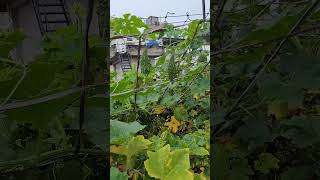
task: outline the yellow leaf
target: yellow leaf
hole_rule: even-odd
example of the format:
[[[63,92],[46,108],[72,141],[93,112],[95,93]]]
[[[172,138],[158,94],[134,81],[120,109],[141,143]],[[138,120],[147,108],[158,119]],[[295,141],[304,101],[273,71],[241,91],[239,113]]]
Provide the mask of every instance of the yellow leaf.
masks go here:
[[[284,118],[288,115],[288,102],[275,101],[270,104],[269,105],[268,110],[268,114],[270,115],[274,115],[277,120],[280,120]]]
[[[121,146],[111,145],[110,148],[110,152],[116,154],[120,154],[125,155],[127,153],[127,149],[123,146]]]
[[[161,105],[156,106],[153,110],[153,114],[157,114],[158,115],[164,112],[165,111],[165,107]]]
[[[166,126],[170,127],[168,128],[171,129],[172,132],[175,133],[177,132],[180,125],[182,125],[181,122],[176,119],[175,116],[171,116],[171,120],[170,122],[166,122],[165,125]]]

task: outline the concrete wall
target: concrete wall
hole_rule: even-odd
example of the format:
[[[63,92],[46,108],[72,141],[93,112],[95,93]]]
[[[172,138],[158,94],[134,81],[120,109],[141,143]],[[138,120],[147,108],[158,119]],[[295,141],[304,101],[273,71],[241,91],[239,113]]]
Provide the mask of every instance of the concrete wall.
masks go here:
[[[11,22],[10,18],[11,19],[9,12],[0,12],[0,31],[9,31],[12,25]]]
[[[12,11],[11,16],[13,23],[12,22],[13,29],[22,31],[26,36],[26,38],[21,45],[14,50],[13,55],[17,61],[25,63],[29,63],[33,60],[35,56],[41,53],[41,39],[42,39],[37,19],[34,10],[33,5],[31,0],[27,1],[24,1],[24,3],[18,6],[16,6],[17,8],[10,10]],[[95,3],[95,6],[92,20],[90,30],[90,34],[99,34],[99,27],[97,11],[97,3]],[[71,17],[71,21],[75,23],[75,16],[72,9],[74,2],[80,2],[86,10],[86,0],[66,0],[66,5]],[[0,14],[0,27],[4,26],[9,23],[5,14],[4,15]],[[82,22],[83,26],[85,25],[85,22]],[[82,20],[85,21],[85,18]]]
[[[40,43],[42,38],[41,35],[36,17],[32,3],[31,2],[26,4],[26,5],[19,8],[14,11],[15,15],[14,20],[15,25],[14,25],[16,30],[19,30],[23,32],[26,36],[26,37],[22,44],[18,47],[17,52],[17,56],[18,60],[24,62],[22,63],[27,63],[32,61],[35,55],[41,53],[41,48]]]
[[[114,43],[111,43],[116,45],[115,47],[110,49],[110,57],[114,57],[115,53],[121,51],[121,47],[123,46],[123,47],[125,51],[126,52],[130,53],[131,57],[131,65],[133,69],[136,69],[138,60],[137,56],[138,54],[138,45],[124,45],[126,44],[122,45],[117,44],[117,42],[122,44],[123,40],[122,38],[121,40],[115,41],[112,42]],[[156,60],[155,59],[160,56],[164,53],[164,48],[163,46],[155,47],[150,47],[142,46],[140,52],[141,57],[146,47],[147,49],[147,51],[151,65],[155,65]],[[110,69],[111,71],[115,71],[117,74],[117,79],[121,79],[123,76],[123,74],[120,61],[117,61],[112,64]]]

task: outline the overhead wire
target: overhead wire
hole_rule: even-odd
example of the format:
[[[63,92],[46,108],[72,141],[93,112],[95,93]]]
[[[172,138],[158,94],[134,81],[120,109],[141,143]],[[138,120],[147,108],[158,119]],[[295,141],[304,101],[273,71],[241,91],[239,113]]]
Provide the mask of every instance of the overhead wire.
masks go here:
[[[188,15],[184,14],[183,15],[179,15],[165,16],[160,16],[157,18],[166,18],[179,17],[183,17]],[[203,15],[203,13],[199,13],[195,14],[190,14],[187,16],[196,16]],[[141,19],[147,19],[149,18],[142,17],[138,17]],[[209,12],[205,14],[211,14]]]

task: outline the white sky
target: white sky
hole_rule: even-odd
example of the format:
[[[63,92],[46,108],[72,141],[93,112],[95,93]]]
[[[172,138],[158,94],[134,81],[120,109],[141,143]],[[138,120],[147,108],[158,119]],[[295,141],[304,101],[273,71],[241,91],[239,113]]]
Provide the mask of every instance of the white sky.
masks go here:
[[[202,0],[110,0],[110,15],[113,16],[119,17],[126,13],[130,13],[136,15],[136,16],[145,18],[149,16],[160,16],[164,17],[168,11],[176,14],[173,15],[185,15],[188,11],[190,15],[191,14],[202,14]],[[174,22],[185,21],[187,17],[169,17],[166,22]],[[206,13],[208,13],[210,8],[210,0],[205,0],[206,6]],[[195,16],[190,16],[190,20],[197,19],[201,19],[203,15],[199,15]],[[165,21],[162,18],[161,21]],[[167,16],[172,16],[171,14]],[[206,17],[209,18],[209,16]],[[182,24],[184,23],[179,23]]]

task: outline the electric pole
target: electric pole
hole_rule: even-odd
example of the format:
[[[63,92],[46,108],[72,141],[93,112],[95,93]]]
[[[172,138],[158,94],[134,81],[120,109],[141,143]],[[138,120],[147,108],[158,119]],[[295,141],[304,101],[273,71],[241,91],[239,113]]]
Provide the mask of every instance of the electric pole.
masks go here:
[[[203,14],[203,20],[206,20],[205,5],[205,0],[202,0],[202,4]]]

